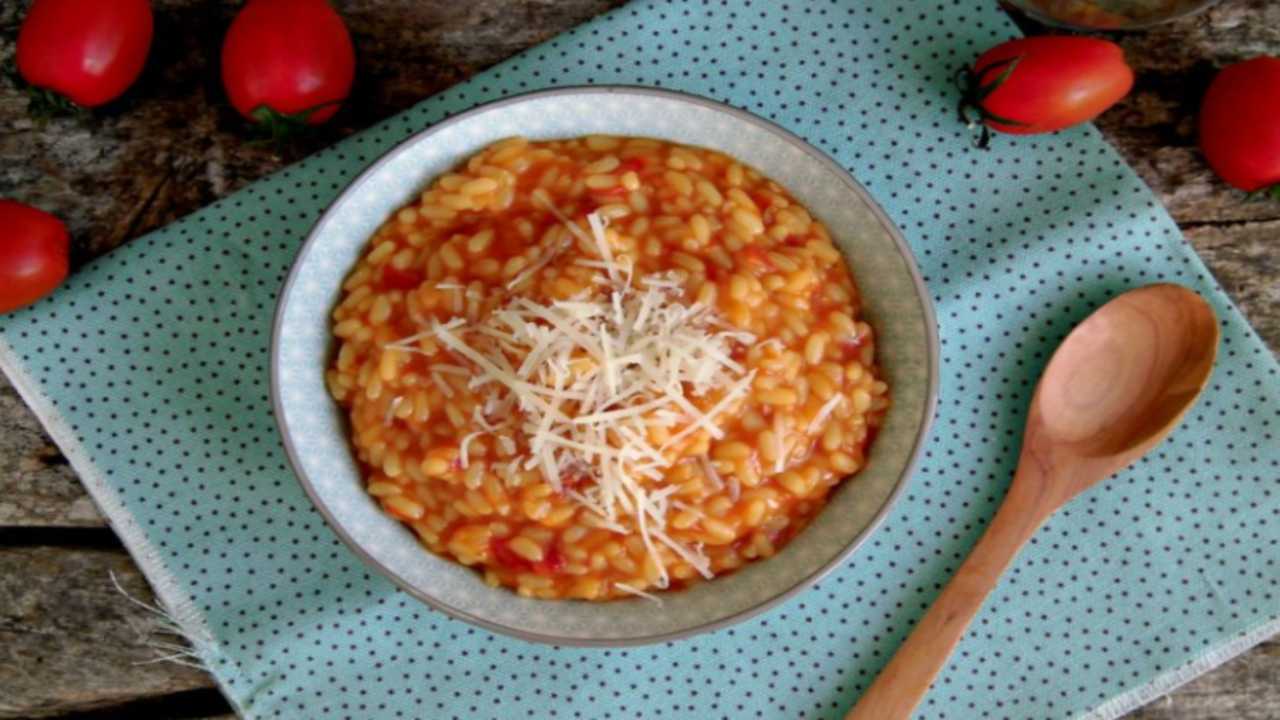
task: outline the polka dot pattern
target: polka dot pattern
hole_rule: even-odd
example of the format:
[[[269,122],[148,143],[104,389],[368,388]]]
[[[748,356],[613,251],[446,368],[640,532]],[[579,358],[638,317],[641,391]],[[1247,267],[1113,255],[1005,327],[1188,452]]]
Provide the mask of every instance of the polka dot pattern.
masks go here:
[[[993,152],[976,152],[954,118],[953,70],[1014,30],[992,4],[955,1],[858,3],[672,0],[636,3],[556,39],[89,266],[53,299],[2,320],[8,358],[31,377],[207,624],[213,639],[206,658],[236,704],[249,716],[279,718],[839,718],[896,648],[992,516],[1013,468],[1025,408],[1037,375],[1063,334],[1097,305],[1126,288],[1162,280],[1189,284],[1211,298],[1223,323],[1220,362],[1208,392],[1171,439],[1135,467],[1078,498],[1043,529],[983,610],[916,717],[1039,718],[1112,717],[1195,661],[1275,622],[1280,609],[1280,457],[1277,365],[1211,279],[1152,196],[1090,127],[1040,138],[998,138]],[[854,172],[899,224],[916,251],[938,307],[943,346],[942,395],[934,437],[907,494],[883,527],[848,563],[812,590],[751,622],[692,640],[626,651],[550,648],[496,636],[429,611],[365,569],[328,531],[288,471],[269,410],[267,370],[271,312],[277,290],[306,230],[346,181],[387,148],[426,125],[488,99],[551,86],[608,82],[679,88],[746,108],[804,136]]]

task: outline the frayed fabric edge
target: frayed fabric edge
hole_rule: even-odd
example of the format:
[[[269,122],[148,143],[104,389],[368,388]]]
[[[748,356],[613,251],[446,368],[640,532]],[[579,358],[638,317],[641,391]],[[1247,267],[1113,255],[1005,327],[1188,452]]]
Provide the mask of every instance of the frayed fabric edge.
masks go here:
[[[124,505],[114,488],[109,485],[66,421],[30,375],[6,339],[0,336],[0,367],[25,403],[32,409],[48,434],[64,455],[82,483],[154,590],[159,604],[154,607],[131,596],[125,592],[112,574],[110,580],[130,601],[146,609],[154,620],[149,629],[139,628],[142,643],[158,651],[154,662],[168,661],[204,669],[210,674],[240,717],[250,718],[245,705],[239,702],[224,679],[212,669],[216,664],[231,678],[240,677],[234,662],[221,651],[201,611],[173,575],[134,517]],[[190,646],[186,647],[162,639],[166,636],[182,636]]]
[[[1144,684],[1116,696],[1094,709],[1075,716],[1073,720],[1114,720],[1173,691],[1191,681],[1242,655],[1259,644],[1280,633],[1280,619],[1275,619],[1239,634],[1231,640],[1210,649],[1201,655],[1157,676]]]

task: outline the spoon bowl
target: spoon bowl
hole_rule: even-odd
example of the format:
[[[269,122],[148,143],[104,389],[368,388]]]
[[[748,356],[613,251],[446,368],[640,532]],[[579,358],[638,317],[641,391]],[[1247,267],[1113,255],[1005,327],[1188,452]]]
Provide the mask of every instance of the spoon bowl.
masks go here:
[[[1205,302],[1177,285],[1159,284],[1125,293],[1085,320],[1064,341],[1044,371],[1032,409],[1058,445],[1087,457],[1112,457],[1121,468],[1158,442],[1181,418],[1203,386],[1213,365],[1217,323]]]
[[[1218,342],[1217,323],[1207,303],[1195,293],[1176,285],[1157,284],[1128,292],[1103,305],[1067,336],[1048,364],[1032,398],[1018,467],[1007,495],[984,535],[914,630],[845,720],[906,720],[926,692],[1001,575],[1032,535],[1058,508],[1095,483],[1127,467],[1166,437],[1194,402],[1210,377]]]

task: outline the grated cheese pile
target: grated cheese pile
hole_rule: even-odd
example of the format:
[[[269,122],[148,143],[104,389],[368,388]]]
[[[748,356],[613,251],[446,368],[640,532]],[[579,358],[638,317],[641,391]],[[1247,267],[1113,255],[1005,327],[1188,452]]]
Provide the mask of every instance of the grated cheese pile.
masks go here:
[[[599,259],[578,258],[575,263],[597,269],[596,287],[569,299],[539,303],[518,295],[479,321],[434,322],[428,332],[456,356],[473,365],[469,386],[481,400],[474,417],[478,430],[461,440],[460,461],[466,467],[468,443],[485,434],[510,448],[512,436],[523,440],[513,467],[538,471],[550,486],[594,513],[599,526],[621,534],[637,531],[658,570],[660,589],[669,586],[668,573],[658,548],[663,546],[708,578],[712,576],[707,557],[698,545],[679,542],[667,534],[667,515],[676,486],[665,483],[666,471],[683,458],[699,430],[716,439],[724,436],[716,420],[736,408],[748,394],[755,375],[732,358],[736,346],[752,344],[755,336],[729,327],[711,307],[685,303],[683,282],[671,272],[634,278],[629,256],[615,257],[608,243],[607,222],[595,213],[587,216],[588,231],[546,204],[574,235],[598,252]],[[565,242],[553,247],[534,267],[542,268],[568,246]],[[720,481],[708,459],[698,458],[713,484]],[[529,277],[528,272],[512,280],[509,290]]]

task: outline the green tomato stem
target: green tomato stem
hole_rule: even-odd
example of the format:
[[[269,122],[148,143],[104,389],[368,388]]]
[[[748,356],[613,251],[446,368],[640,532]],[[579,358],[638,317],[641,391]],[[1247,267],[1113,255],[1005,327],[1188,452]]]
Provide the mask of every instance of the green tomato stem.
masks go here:
[[[964,67],[958,71],[955,79],[962,92],[958,107],[958,113],[962,122],[968,126],[981,125],[981,134],[975,140],[975,147],[985,150],[989,148],[991,133],[987,121],[1010,126],[1027,126],[1027,123],[993,113],[983,106],[983,102],[996,90],[1007,81],[1024,56],[1020,55],[994,62],[981,68],[974,70]],[[988,82],[983,82],[987,75],[998,68],[1003,68],[995,78]],[[971,112],[977,115],[976,121],[969,116]]]

